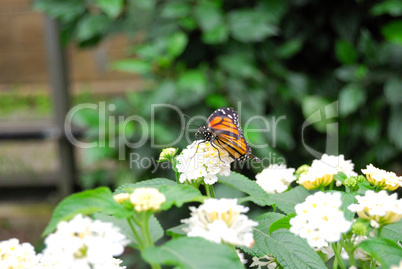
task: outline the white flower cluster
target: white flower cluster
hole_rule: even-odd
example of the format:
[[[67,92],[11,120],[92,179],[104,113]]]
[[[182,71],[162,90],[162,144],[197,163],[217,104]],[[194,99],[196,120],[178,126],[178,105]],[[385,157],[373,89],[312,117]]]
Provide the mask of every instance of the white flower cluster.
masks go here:
[[[377,226],[379,224],[383,225],[384,224],[396,222],[402,219],[402,200],[397,198],[397,194],[388,195],[387,192],[383,190],[377,193],[373,191],[367,190],[364,196],[355,196],[359,204],[351,204],[348,208],[350,211],[358,213],[359,217],[370,220],[373,227]]]
[[[281,193],[287,190],[289,186],[292,182],[296,180],[296,176],[294,175],[295,169],[291,168],[286,168],[286,165],[283,164],[279,165],[275,164],[271,164],[268,168],[266,168],[260,173],[256,175],[256,183],[262,187],[267,193]]]
[[[40,258],[40,255],[36,255],[35,251],[33,247],[30,243],[24,243],[20,244],[18,239],[14,238],[0,242],[0,269],[27,268],[33,268],[38,262]]]
[[[174,148],[165,148],[165,150],[164,148],[160,154],[159,161],[166,161],[168,160],[175,155],[178,149]]]
[[[362,172],[366,175],[367,179],[370,183],[383,189],[392,191],[397,189],[397,188],[402,186],[402,178],[401,176],[397,176],[394,172],[389,172],[382,169],[376,168],[371,164],[366,166],[366,169],[362,169]]]
[[[313,195],[308,196],[304,202],[296,205],[295,210],[297,215],[289,221],[291,225],[290,231],[295,234],[306,239],[309,245],[314,248],[320,248],[328,246],[328,243],[340,241],[341,237],[341,234],[347,232],[351,227],[352,223],[346,220],[343,213],[340,209],[342,202],[340,193],[329,193],[317,192]]]
[[[309,189],[313,189],[321,184],[321,185],[325,186],[332,182],[333,178],[338,172],[342,172],[349,177],[358,175],[354,171],[354,164],[349,160],[345,160],[344,155],[335,156],[331,155],[323,154],[320,160],[314,160],[311,166],[306,173],[301,174],[299,178],[298,183],[304,186]],[[337,180],[336,185],[339,186],[343,184]]]
[[[229,156],[228,152],[222,149],[218,149],[209,142],[203,142],[203,140],[198,140],[189,145],[177,158],[176,168],[181,174],[179,180],[182,183],[187,182],[194,182],[203,178],[205,183],[211,185],[217,182],[217,174],[227,176],[230,174],[230,164],[234,160]]]
[[[98,220],[93,220],[88,217],[83,217],[80,213],[68,222],[63,221],[58,224],[56,232],[48,236],[45,240],[46,247],[43,253],[43,259],[37,268],[74,269],[92,269],[123,268],[119,266],[120,262],[112,257],[117,256],[122,254],[125,247],[129,242],[124,235],[119,232],[118,228],[114,227],[111,223],[105,223]],[[54,267],[48,265],[53,263]]]
[[[251,247],[254,242],[252,228],[258,225],[258,223],[249,219],[244,213],[248,212],[249,208],[237,204],[237,199],[216,199],[212,198],[204,201],[204,203],[197,208],[193,207],[190,207],[191,213],[191,218],[182,220],[182,223],[188,224],[188,227],[184,228],[184,231],[191,237],[202,237],[210,241],[218,243],[225,242],[233,245]]]
[[[122,205],[128,201],[132,204],[137,212],[147,211],[151,210],[155,212],[159,210],[161,206],[166,200],[165,195],[155,188],[145,187],[140,188],[136,188],[132,193],[120,193],[113,196],[114,200]]]
[[[161,193],[158,189],[154,188],[138,188],[134,190],[134,191],[130,196],[130,200],[133,205],[135,210],[138,212],[151,210],[155,211],[159,210],[161,206],[166,200],[166,199],[165,195]]]

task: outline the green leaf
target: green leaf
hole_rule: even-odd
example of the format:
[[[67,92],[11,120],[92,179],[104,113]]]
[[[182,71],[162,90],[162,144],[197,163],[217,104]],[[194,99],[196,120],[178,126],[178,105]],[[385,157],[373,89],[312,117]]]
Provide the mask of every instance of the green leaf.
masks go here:
[[[388,136],[391,142],[400,150],[402,150],[402,141],[401,137],[402,129],[402,116],[401,118],[402,110],[402,106],[394,106],[391,111],[391,115],[389,119],[388,128]]]
[[[178,86],[181,90],[186,91],[191,91],[197,93],[201,93],[205,91],[206,89],[207,79],[205,75],[202,71],[198,70],[190,70],[181,74],[178,79]]]
[[[342,191],[342,199],[341,197],[342,202],[341,209],[344,213],[345,217],[347,220],[351,220],[354,218],[355,214],[355,212],[351,212],[347,207],[352,204],[355,203],[357,203],[357,201],[355,197],[357,194],[356,192],[352,193],[343,193]]]
[[[208,106],[214,109],[218,109],[218,108],[230,106],[225,96],[220,94],[215,93],[210,95],[206,98],[206,101],[205,101]]]
[[[375,16],[383,15],[384,14],[388,14],[392,16],[401,16],[402,14],[402,6],[400,1],[398,0],[385,0],[387,1],[382,1],[375,5],[369,12]]]
[[[276,35],[278,31],[276,25],[270,23],[264,13],[260,12],[250,9],[238,9],[228,13],[229,28],[234,39],[243,42],[250,42],[261,41],[270,36]]]
[[[307,96],[302,99],[302,111],[303,115],[308,123],[312,124],[315,129],[321,132],[327,132],[327,123],[333,121],[332,115],[337,115],[336,106],[332,105],[330,101],[320,96],[316,96],[312,95],[313,96]],[[323,113],[325,116],[324,118],[322,115]]]
[[[149,10],[153,10],[155,6],[157,1],[155,0],[145,0],[147,1],[141,0],[131,0],[137,7],[146,11]]]
[[[200,70],[196,69],[194,70],[189,70],[184,72],[179,75],[176,90],[176,96],[175,100],[176,105],[183,107],[189,107],[199,102],[199,100],[203,99],[207,91],[207,78],[205,74]]]
[[[162,12],[162,17],[170,19],[184,18],[185,17],[190,13],[191,9],[189,3],[182,1],[174,1],[170,2],[167,2],[164,6]]]
[[[342,173],[344,172],[339,172],[335,175],[334,176],[334,177],[336,180],[342,182],[343,184],[346,178],[347,178],[346,174]]]
[[[376,239],[362,241],[358,246],[364,251],[370,254],[370,256],[379,262],[383,268],[389,268],[393,265],[398,265],[402,260],[402,247],[395,242],[387,239],[381,238],[374,238]]]
[[[343,64],[351,64],[355,63],[357,59],[357,55],[355,50],[353,46],[347,42],[343,40],[338,40],[335,45],[335,50],[336,56],[339,62]]]
[[[186,224],[180,224],[180,225],[173,227],[167,230],[166,233],[167,235],[172,237],[173,238],[177,238],[177,237],[186,235],[186,232],[182,229],[189,226]]]
[[[97,15],[88,15],[82,19],[78,25],[76,38],[80,40],[80,41],[84,41],[92,38],[98,35],[103,34],[108,28],[110,23],[110,19],[105,15],[103,14],[99,14]]]
[[[272,223],[269,228],[269,232],[272,234],[275,231],[281,229],[289,229],[291,226],[289,222],[291,218],[295,217],[296,215],[296,213],[291,213],[286,216]]]
[[[127,219],[120,219],[110,215],[103,213],[94,213],[93,217],[104,222],[109,222],[120,228],[121,233],[123,233],[132,243],[132,247],[138,247],[139,243],[133,233]],[[154,243],[158,240],[163,237],[164,233],[163,229],[160,224],[156,217],[152,215],[149,220],[149,228],[152,240]],[[141,229],[136,225],[132,222],[133,225],[138,234],[142,234]]]
[[[295,209],[296,204],[304,202],[307,196],[309,196],[309,192],[303,187],[301,186],[297,186],[299,187],[294,188],[289,191],[283,193],[275,194],[269,194],[270,202],[276,204],[280,210],[281,210],[287,214],[294,212],[295,212],[294,207]]]
[[[218,181],[248,194],[252,197],[249,199],[260,206],[271,205],[270,198],[266,192],[255,182],[240,174],[233,172],[228,176],[222,176],[218,175]]]
[[[256,80],[262,79],[263,75],[258,69],[253,61],[249,59],[246,55],[242,54],[231,54],[227,55],[224,55],[218,58],[218,62],[221,68],[229,73],[234,76],[239,76],[245,78],[252,78]]]
[[[216,44],[226,42],[228,38],[229,30],[226,24],[221,24],[223,25],[219,25],[214,28],[207,31],[203,32],[202,37],[202,41],[207,44]]]
[[[170,209],[174,205],[181,207],[185,203],[197,201],[203,201],[203,196],[199,190],[191,186],[183,185],[180,184],[176,185],[165,185],[160,187],[159,190],[161,192],[165,195],[167,201],[162,204],[162,210],[166,210]]]
[[[219,26],[223,25],[223,23],[222,10],[221,10],[218,2],[216,1],[200,1],[198,5],[194,8],[195,16],[201,29],[205,32],[207,32]]]
[[[354,112],[362,105],[363,105],[366,99],[366,94],[364,90],[360,85],[356,84],[349,84],[342,88],[339,95],[339,111],[342,116],[346,116]]]
[[[258,256],[261,257],[267,254],[268,254],[268,249],[266,248],[265,241],[265,233],[270,233],[269,230],[270,226],[277,221],[285,217],[285,215],[278,213],[272,212],[267,213],[263,214],[256,218],[256,221],[260,224],[256,227],[252,229],[254,229],[254,237],[255,243],[252,248],[251,251],[255,253],[257,257]]]
[[[159,247],[151,247],[146,249],[141,253],[143,258],[149,263],[153,263],[176,266],[179,268],[206,269],[219,269],[223,268],[240,269],[244,268],[234,248],[227,245],[213,243],[202,238],[188,237],[182,237],[170,241]]]
[[[66,221],[72,219],[76,215],[80,213],[86,215],[98,212],[104,212],[108,214],[112,214],[118,217],[126,217],[132,215],[132,211],[117,203],[113,198],[112,192],[106,187],[101,187],[94,189],[85,191],[71,195],[62,200],[55,209],[50,222],[41,236],[45,236],[53,231],[57,226],[60,221]]]
[[[125,60],[120,60],[113,63],[112,65],[112,69],[115,70],[129,73],[138,74],[146,74],[150,72],[151,70],[151,65],[150,63],[135,59],[123,59]]]
[[[282,268],[317,268],[322,269],[327,268],[317,253],[309,246],[305,240],[284,229],[274,231],[271,235],[267,229],[261,229],[259,225],[258,227],[254,228],[254,234],[256,242],[254,247],[261,249],[263,253],[273,255]]]
[[[186,47],[188,42],[188,38],[187,35],[182,32],[177,32],[175,33],[169,37],[167,48],[169,54],[174,58],[182,54]]]
[[[176,185],[176,182],[172,180],[164,178],[155,178],[153,179],[147,180],[136,183],[124,184],[126,185],[121,186],[115,190],[114,194],[125,193],[131,193],[137,188],[149,187],[150,188],[156,188],[158,189],[163,186],[168,185]]]
[[[382,27],[381,31],[385,38],[387,40],[392,43],[399,45],[402,45],[402,30],[401,32],[402,26],[402,19],[398,19],[400,20],[396,20],[392,21],[383,27]]]
[[[387,102],[392,105],[395,104],[401,104],[402,102],[402,80],[398,77],[394,76],[389,78],[386,82],[384,86],[384,91]]]
[[[276,53],[280,58],[286,59],[290,58],[296,54],[302,49],[303,43],[301,40],[295,39],[291,39],[293,40],[288,41],[282,45],[277,48]]]
[[[96,0],[96,3],[102,11],[106,13],[109,17],[114,18],[115,18],[119,15],[122,10],[123,6],[123,0]]]
[[[402,221],[401,221],[394,223],[385,225],[382,229],[381,236],[383,238],[391,240],[396,242],[398,241],[402,241]]]
[[[34,8],[37,10],[42,11],[51,17],[59,19],[63,23],[67,23],[71,22],[75,20],[81,16],[86,12],[86,7],[81,0],[71,0],[69,1],[33,1]]]

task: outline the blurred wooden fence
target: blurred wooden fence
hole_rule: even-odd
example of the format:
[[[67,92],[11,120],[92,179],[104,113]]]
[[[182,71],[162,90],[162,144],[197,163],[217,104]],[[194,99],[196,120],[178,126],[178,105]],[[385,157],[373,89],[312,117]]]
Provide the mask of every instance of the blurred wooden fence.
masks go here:
[[[0,91],[10,90],[18,86],[19,89],[30,91],[48,88],[48,78],[46,62],[46,55],[44,39],[44,16],[36,11],[32,10],[32,2],[28,0],[0,0]],[[68,60],[73,89],[78,89],[84,86],[88,89],[96,91],[107,92],[119,92],[138,87],[139,80],[135,76],[110,71],[108,67],[109,63],[115,60],[126,57],[125,52],[128,42],[124,36],[116,36],[105,41],[97,48],[83,50],[79,50],[73,46],[68,46]]]

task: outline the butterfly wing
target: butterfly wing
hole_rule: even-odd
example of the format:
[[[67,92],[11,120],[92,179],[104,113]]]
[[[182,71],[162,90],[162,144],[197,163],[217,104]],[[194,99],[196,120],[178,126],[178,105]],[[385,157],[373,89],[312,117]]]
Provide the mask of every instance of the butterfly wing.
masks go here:
[[[244,137],[243,132],[240,126],[237,112],[232,108],[221,108],[212,113],[208,119],[206,124],[208,129],[210,130],[214,137],[213,142],[216,146],[225,150],[234,158],[240,161],[244,161],[250,158],[257,158],[251,154],[251,149]]]

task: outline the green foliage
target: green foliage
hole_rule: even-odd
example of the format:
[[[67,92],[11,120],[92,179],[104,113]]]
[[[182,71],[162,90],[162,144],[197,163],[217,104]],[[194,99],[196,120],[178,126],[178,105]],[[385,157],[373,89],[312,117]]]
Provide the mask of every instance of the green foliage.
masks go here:
[[[402,247],[395,242],[388,239],[380,238],[376,238],[371,240],[366,240],[362,242],[358,245],[362,250],[368,253],[373,257],[380,263],[383,268],[390,268],[393,264],[398,266],[401,261],[402,253]]]
[[[248,178],[238,173],[232,172],[230,176],[218,176],[219,182],[227,185],[246,193],[250,195],[249,197],[243,198],[240,200],[249,200],[261,206],[267,205],[271,205],[270,198],[268,194],[254,181],[249,180]]]
[[[263,256],[267,254],[272,254],[283,268],[326,268],[323,262],[316,252],[308,245],[306,241],[295,235],[285,229],[275,230],[271,233],[269,227],[281,220],[283,215],[275,213],[268,213],[260,216],[257,220],[260,224],[254,230],[255,245],[252,250],[256,249],[258,256]]]
[[[286,117],[267,132],[250,132],[245,128],[246,138],[251,142],[272,145],[253,150],[258,157],[277,156],[269,162],[279,162],[284,155],[288,164],[294,167],[305,154],[305,147],[300,141],[301,131],[304,131],[305,143],[324,153],[329,123],[339,122],[340,151],[355,162],[357,169],[361,169],[363,164],[376,163],[379,167],[387,169],[397,161],[402,145],[398,135],[400,127],[400,89],[401,37],[400,2],[393,0],[379,2],[374,0],[349,2],[301,1],[259,0],[251,2],[227,1],[220,0],[191,2],[180,0],[163,1],[81,0],[37,0],[33,3],[37,9],[59,19],[62,25],[64,42],[75,42],[80,46],[94,46],[114,33],[122,33],[130,37],[142,37],[141,42],[129,48],[130,58],[118,61],[111,66],[116,70],[142,75],[147,82],[143,84],[143,91],[129,93],[112,116],[139,115],[147,120],[151,119],[151,104],[167,103],[176,106],[190,116],[201,115],[207,117],[213,110],[222,106],[232,106],[241,111],[241,121],[243,125],[253,116],[260,115],[266,119],[282,116]],[[177,111],[161,107],[155,114],[157,131],[154,136],[155,141],[173,141],[178,137],[183,126],[177,120]],[[141,135],[142,128],[135,123],[136,127],[128,140],[133,141]],[[149,142],[139,151],[149,156],[155,154]],[[267,128],[263,122],[254,120],[249,128]],[[135,171],[138,177],[149,177],[149,170],[142,169]],[[102,158],[116,160],[116,153],[113,149]],[[326,106],[339,100],[339,112],[332,106]],[[119,137],[120,131],[113,134],[107,132],[106,137],[112,136]],[[186,143],[183,138],[176,146],[184,147]],[[313,124],[302,129],[305,120]],[[87,133],[97,130],[94,125]]]
[[[178,266],[175,268],[212,268],[240,268],[238,269],[244,268],[237,255],[234,249],[227,245],[221,245],[207,241],[207,240],[200,238],[183,237],[178,239],[172,240],[159,247],[153,247],[145,249],[142,253],[143,258],[150,263],[155,263]]]
[[[137,188],[141,188],[146,187],[155,188],[159,189],[159,187],[176,185],[177,184],[173,181],[165,178],[156,178],[152,179],[146,180],[133,184],[126,184],[119,187],[115,190],[114,194],[125,193],[131,193]]]
[[[269,228],[269,232],[272,234],[275,231],[281,229],[289,229],[291,226],[289,222],[292,217],[296,216],[296,213],[291,213],[286,216],[272,223]]]
[[[295,188],[294,188],[289,191],[283,193],[275,194],[271,194],[270,197],[270,201],[278,206],[279,209],[288,214],[296,211],[294,209],[296,204],[303,202],[305,199],[309,194],[307,190],[300,186],[299,186]]]
[[[112,214],[118,217],[128,217],[133,213],[117,203],[113,198],[112,193],[109,188],[105,187],[98,187],[100,188],[85,191],[71,195],[60,202],[54,211],[50,222],[43,233],[43,236],[47,235],[55,229],[60,221],[66,221],[72,219],[76,215],[80,213],[84,215],[100,212],[104,212],[108,214]]]
[[[97,219],[103,222],[108,222],[119,228],[121,233],[123,234],[131,241],[130,246],[136,248],[138,248],[140,245],[137,238],[134,236],[130,226],[127,219],[123,219],[114,217],[114,216],[103,213],[96,213],[92,215],[94,219]],[[155,216],[151,216],[149,222],[149,226],[151,237],[153,242],[155,242],[162,238],[164,234],[164,230]],[[135,226],[134,227],[138,234],[141,232],[139,227]]]
[[[383,227],[381,235],[383,238],[395,241],[395,242],[402,241],[402,221],[400,221],[395,223],[389,224]]]

